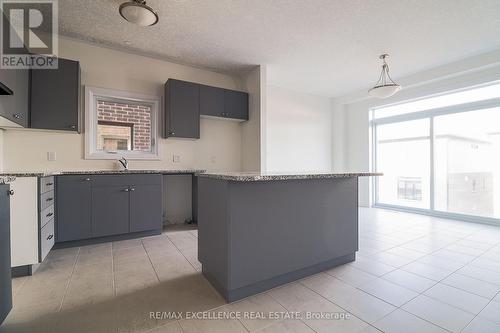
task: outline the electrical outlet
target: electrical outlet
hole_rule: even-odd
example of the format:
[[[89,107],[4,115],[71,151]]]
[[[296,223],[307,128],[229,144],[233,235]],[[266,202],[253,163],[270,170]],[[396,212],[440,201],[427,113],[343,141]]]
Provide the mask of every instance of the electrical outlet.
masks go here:
[[[56,152],[47,152],[47,160],[50,161],[56,161]]]
[[[180,155],[173,155],[173,163],[180,163]]]

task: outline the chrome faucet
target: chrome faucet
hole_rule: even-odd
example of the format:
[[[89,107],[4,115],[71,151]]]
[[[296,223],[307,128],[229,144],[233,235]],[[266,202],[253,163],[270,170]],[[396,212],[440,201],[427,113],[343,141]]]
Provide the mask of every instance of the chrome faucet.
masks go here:
[[[127,169],[128,171],[128,160],[124,157],[122,155],[122,157],[119,161],[126,171]]]

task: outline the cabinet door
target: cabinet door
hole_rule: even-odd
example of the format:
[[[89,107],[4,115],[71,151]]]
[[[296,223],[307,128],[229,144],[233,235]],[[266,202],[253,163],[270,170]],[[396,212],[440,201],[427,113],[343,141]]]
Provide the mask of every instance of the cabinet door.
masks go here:
[[[135,232],[153,230],[158,230],[162,228],[162,195],[161,178],[160,180],[160,184],[154,185],[134,185],[131,187],[130,198],[130,231]]]
[[[56,193],[57,227],[56,241],[60,242],[92,238],[91,211],[92,196],[91,187],[91,178],[87,176],[83,175],[81,176],[58,176],[57,179]]]
[[[249,119],[248,110],[248,94],[244,92],[225,90],[224,105],[224,110],[226,117],[236,119],[247,120]]]
[[[38,129],[47,129],[71,131],[79,131],[79,114],[80,105],[79,101],[80,89],[80,69],[79,62],[65,59],[58,58],[58,69],[32,69],[30,72],[30,117],[31,115],[30,127]]]
[[[92,191],[92,236],[97,237],[124,234],[129,232],[129,198],[130,191],[128,186],[102,186],[94,184]]]
[[[224,110],[224,89],[210,86],[200,85],[200,115],[206,115],[210,116],[223,117],[225,113]]]
[[[9,192],[9,185],[0,185],[0,325],[11,310],[12,304],[11,270],[10,249],[10,215]]]
[[[13,91],[13,95],[0,95],[0,115],[13,123],[13,126],[19,125],[23,127],[28,127],[29,123],[28,92],[29,71],[20,69],[0,69],[0,81]]]
[[[195,83],[169,79],[165,85],[165,137],[194,138],[199,138],[199,118],[200,114],[199,85]]]

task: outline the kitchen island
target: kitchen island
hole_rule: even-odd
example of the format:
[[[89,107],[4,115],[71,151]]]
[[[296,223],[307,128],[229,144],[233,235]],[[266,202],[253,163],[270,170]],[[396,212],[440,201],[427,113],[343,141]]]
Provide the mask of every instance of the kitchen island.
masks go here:
[[[204,173],[198,175],[198,199],[199,257],[204,275],[227,301],[234,301],[333,267],[355,260],[355,253],[358,249],[358,177],[382,175],[378,173],[321,173],[297,174],[229,173]]]

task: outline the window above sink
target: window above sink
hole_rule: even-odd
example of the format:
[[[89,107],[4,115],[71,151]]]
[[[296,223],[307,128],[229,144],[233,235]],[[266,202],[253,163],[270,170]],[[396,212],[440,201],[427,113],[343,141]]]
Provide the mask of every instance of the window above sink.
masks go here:
[[[129,159],[145,159],[158,160],[159,156],[157,140],[158,136],[158,113],[161,97],[145,95],[123,91],[93,87],[86,87],[85,91],[86,97],[85,159],[118,159],[123,156]]]

